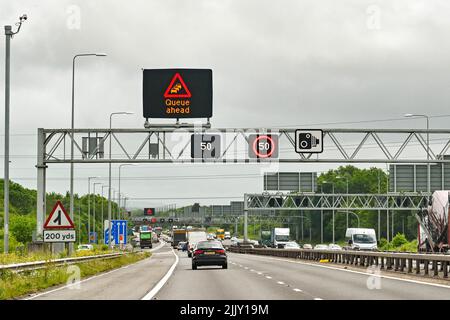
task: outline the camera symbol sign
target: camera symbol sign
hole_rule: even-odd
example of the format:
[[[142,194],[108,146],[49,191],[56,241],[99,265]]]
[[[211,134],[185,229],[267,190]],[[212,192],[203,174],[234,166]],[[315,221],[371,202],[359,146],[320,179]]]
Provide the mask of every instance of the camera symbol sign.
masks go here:
[[[298,153],[323,153],[323,131],[319,129],[313,129],[309,130],[303,129],[299,129],[295,131],[295,151]]]

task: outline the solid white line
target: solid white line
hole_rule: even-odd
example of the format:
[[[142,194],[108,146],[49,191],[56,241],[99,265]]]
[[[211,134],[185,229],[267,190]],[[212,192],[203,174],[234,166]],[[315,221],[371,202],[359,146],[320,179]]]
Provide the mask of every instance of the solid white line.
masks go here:
[[[293,261],[282,259],[269,257],[265,256],[266,257],[262,257],[255,255],[251,255],[253,257],[266,260],[268,259],[277,261],[281,261],[290,263],[294,263],[304,265],[335,270],[339,271],[352,273],[382,278],[407,282],[423,285],[426,285],[450,289],[449,285],[438,284],[409,279],[405,279],[384,275],[379,275],[360,271],[344,269],[339,268],[330,266],[320,265],[309,263],[297,261]]]
[[[51,290],[40,293],[24,299],[22,300],[30,300],[34,299],[43,295],[50,294],[73,286],[80,285],[80,284],[91,280],[97,278],[107,275],[120,270],[128,268],[131,265],[127,265],[122,267],[121,267],[107,272],[92,276],[86,279],[70,284]],[[163,241],[157,248],[153,249],[155,251],[159,249],[166,244]],[[135,264],[143,261],[145,260],[141,260],[135,263]]]
[[[151,252],[156,251],[163,247],[166,243],[163,241],[162,241],[158,247],[148,250]]]
[[[318,298],[314,298],[314,300],[322,300],[324,299]]]
[[[175,261],[164,277],[154,286],[152,290],[145,295],[141,300],[151,300],[159,291],[165,284],[171,276],[177,265],[179,261],[179,257],[178,256],[172,248],[172,251],[175,256]]]

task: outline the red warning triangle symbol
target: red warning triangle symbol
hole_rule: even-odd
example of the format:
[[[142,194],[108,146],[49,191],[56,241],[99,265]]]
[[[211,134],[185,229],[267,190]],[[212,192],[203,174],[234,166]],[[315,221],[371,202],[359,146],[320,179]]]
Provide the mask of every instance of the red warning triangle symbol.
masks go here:
[[[184,81],[179,73],[176,73],[172,79],[164,94],[165,99],[166,98],[190,98],[192,95]]]
[[[74,225],[72,220],[68,214],[67,213],[62,203],[58,200],[52,210],[49,216],[44,224],[44,229],[74,229]]]

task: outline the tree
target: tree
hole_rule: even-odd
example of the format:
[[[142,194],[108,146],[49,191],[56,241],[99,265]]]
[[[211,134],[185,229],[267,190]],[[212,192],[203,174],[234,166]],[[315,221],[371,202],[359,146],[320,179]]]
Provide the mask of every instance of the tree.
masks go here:
[[[20,242],[24,244],[32,241],[32,233],[36,226],[36,222],[32,216],[26,215],[12,215],[11,217],[10,226],[11,232],[16,239]]]

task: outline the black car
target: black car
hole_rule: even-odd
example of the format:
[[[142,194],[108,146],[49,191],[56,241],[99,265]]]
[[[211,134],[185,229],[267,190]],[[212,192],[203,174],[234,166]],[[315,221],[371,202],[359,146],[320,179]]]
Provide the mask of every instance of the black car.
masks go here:
[[[192,259],[192,269],[196,270],[198,266],[204,266],[217,265],[222,266],[223,269],[227,269],[227,256],[224,247],[220,241],[212,240],[207,241],[202,241],[198,242],[193,252]]]

